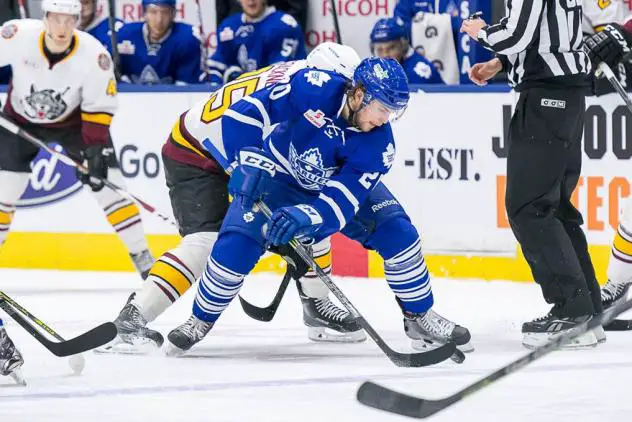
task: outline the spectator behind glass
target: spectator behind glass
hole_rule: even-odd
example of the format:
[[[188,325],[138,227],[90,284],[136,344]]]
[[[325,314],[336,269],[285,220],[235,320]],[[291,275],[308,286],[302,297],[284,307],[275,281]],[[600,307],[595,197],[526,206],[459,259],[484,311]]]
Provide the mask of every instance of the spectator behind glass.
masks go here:
[[[110,53],[112,52],[111,43],[111,33],[109,29],[109,22],[107,16],[103,16],[99,19],[96,18],[96,6],[97,0],[80,0],[81,4],[81,11],[80,20],[78,24],[78,29],[87,32],[94,37],[107,48]],[[123,21],[117,18],[115,25],[115,29],[117,33],[123,25]]]
[[[268,0],[267,4],[276,8],[293,16],[302,28],[306,28],[308,9],[308,0]],[[221,22],[229,16],[241,12],[242,10],[238,0],[216,0],[216,16],[217,22]]]
[[[18,10],[17,1],[11,0],[0,0],[0,26],[5,22],[9,20],[19,18]],[[9,83],[12,75],[11,68],[10,66],[0,67],[0,85],[4,85]]]
[[[263,67],[281,62],[306,58],[304,37],[302,29],[291,15],[278,11],[274,7],[266,6],[265,0],[239,0],[244,12],[227,17],[218,27],[217,32],[218,46],[216,51],[207,61],[207,80],[211,85],[218,86],[235,79],[244,72],[249,72]]]
[[[373,54],[381,58],[391,58],[397,60],[403,67],[407,75],[409,84],[444,84],[439,73],[433,64],[427,59],[412,49],[409,44],[407,28],[395,18],[382,18],[377,21],[370,34],[371,42],[371,46]]]
[[[145,22],[126,23],[117,33],[118,50],[120,56],[122,81],[138,84],[176,84],[180,85],[199,83],[202,74],[201,65],[201,56],[202,46],[198,29],[188,24],[174,21],[176,0],[142,0]]]

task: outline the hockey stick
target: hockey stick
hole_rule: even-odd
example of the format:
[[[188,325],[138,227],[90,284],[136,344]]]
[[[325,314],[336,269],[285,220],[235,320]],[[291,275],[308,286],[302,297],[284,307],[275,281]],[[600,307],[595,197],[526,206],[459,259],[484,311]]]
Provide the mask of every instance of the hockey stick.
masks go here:
[[[83,173],[88,174],[88,169],[84,166],[71,158],[51,148],[45,143],[24,130],[7,118],[4,114],[0,113],[0,126],[14,134],[55,156],[63,163],[76,168]],[[140,205],[142,208],[158,217],[164,221],[172,225],[177,226],[176,222],[170,217],[160,212],[152,206],[133,194],[104,178],[90,176],[94,179],[103,182],[105,186]]]
[[[632,101],[629,97],[624,88],[621,84],[612,70],[605,62],[601,62],[598,66],[598,68],[595,74],[598,77],[602,75],[605,76],[613,87],[621,97],[625,103],[628,109],[632,112]]]
[[[280,286],[272,302],[267,307],[261,308],[253,305],[248,302],[239,294],[239,298],[243,311],[250,317],[258,321],[267,322],[271,321],[275,315],[278,308],[292,277],[290,272],[286,271]]]
[[[16,302],[5,293],[0,290],[0,301],[5,301],[47,332],[61,342],[67,341],[55,331]],[[75,374],[80,374],[85,366],[85,360],[83,356],[79,354],[72,356],[68,360],[69,365]]]
[[[330,0],[330,4],[332,9],[333,20],[335,32],[336,32],[337,43],[342,44],[342,40],[341,35],[338,18],[337,10],[335,4],[335,0]]]
[[[206,73],[207,67],[208,51],[210,46],[209,39],[206,34],[204,30],[202,11],[200,3],[200,0],[195,0],[197,10],[197,14],[199,22],[198,28],[200,33],[202,48],[202,71]]]
[[[53,354],[59,357],[74,355],[93,349],[109,342],[115,338],[117,334],[116,326],[110,322],[103,323],[87,332],[67,341],[55,342],[48,339],[36,328],[23,317],[20,312],[30,318],[31,314],[5,294],[0,291],[0,307],[30,334]],[[34,317],[32,321],[53,336],[54,331],[40,320]]]
[[[370,407],[393,413],[420,419],[426,418],[459,402],[466,397],[483,389],[494,382],[523,368],[529,364],[558,349],[588,331],[613,320],[616,316],[632,307],[632,299],[628,299],[606,310],[600,317],[594,318],[567,333],[553,337],[549,342],[524,356],[504,366],[485,377],[449,396],[441,399],[432,400],[397,392],[371,382],[366,382],[361,385],[357,393],[357,400]]]
[[[632,112],[632,101],[612,70],[607,63],[601,62],[598,66],[598,68],[595,73],[596,77],[605,76],[610,83],[623,100],[629,111]],[[608,324],[604,324],[604,330],[609,331],[627,331],[632,330],[632,320],[620,319],[615,319]]]
[[[419,367],[432,365],[443,361],[450,358],[460,363],[466,358],[462,352],[457,349],[455,344],[451,342],[439,347],[426,352],[414,353],[403,353],[395,351],[388,346],[381,337],[360,313],[333,281],[330,277],[315,261],[310,252],[298,240],[294,239],[288,245],[303,259],[305,263],[315,271],[318,276],[334,295],[387,356],[395,365],[405,367]],[[258,201],[256,205],[268,219],[271,217],[272,213],[265,203]]]
[[[116,28],[116,0],[108,0],[108,9],[109,13],[108,20],[108,25],[110,33],[110,38],[112,46],[112,57],[114,69],[115,77],[118,82],[121,78],[121,68],[120,57],[118,49],[117,37]]]

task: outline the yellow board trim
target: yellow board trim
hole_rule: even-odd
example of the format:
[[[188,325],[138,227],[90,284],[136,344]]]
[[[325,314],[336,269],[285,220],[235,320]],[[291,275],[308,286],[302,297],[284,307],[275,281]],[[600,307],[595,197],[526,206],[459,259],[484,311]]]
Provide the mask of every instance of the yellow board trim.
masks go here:
[[[90,113],[82,112],[81,115],[82,120],[85,122],[100,124],[106,126],[110,126],[113,118],[111,115],[103,113]]]
[[[108,222],[113,226],[115,226],[134,216],[139,214],[139,210],[135,204],[131,204],[115,211],[107,216]]]
[[[135,271],[126,250],[120,239],[114,234],[48,233],[40,233],[10,232],[6,242],[0,249],[0,267],[15,268],[102,271]],[[426,261],[433,276],[438,277],[472,278],[490,280],[508,280],[528,282],[533,280],[528,266],[521,253],[514,257],[466,256],[426,255]],[[607,265],[611,254],[610,245],[589,246],[589,248],[600,284],[605,283]],[[180,237],[176,235],[148,235],[147,237],[152,253],[157,257],[178,245]],[[277,255],[263,257],[255,268],[255,272],[269,272],[284,273],[286,263]],[[384,278],[382,259],[373,250],[369,255],[369,277]]]
[[[192,285],[183,273],[166,263],[161,261],[156,261],[152,267],[149,275],[156,275],[171,285],[178,293],[181,297]]]

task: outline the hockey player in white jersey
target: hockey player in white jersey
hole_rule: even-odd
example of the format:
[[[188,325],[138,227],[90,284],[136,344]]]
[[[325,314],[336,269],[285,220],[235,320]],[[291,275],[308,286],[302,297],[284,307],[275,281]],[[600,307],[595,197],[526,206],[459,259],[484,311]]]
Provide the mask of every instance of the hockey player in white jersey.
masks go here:
[[[2,26],[0,35],[0,65],[10,64],[13,70],[11,86],[3,112],[10,119],[43,141],[60,143],[72,158],[86,163],[92,176],[108,179],[119,185],[124,184],[113,150],[109,132],[109,127],[117,105],[117,86],[114,77],[112,61],[108,52],[93,36],[75,29],[81,7],[79,0],[45,0],[42,4],[44,15],[43,21],[30,19],[10,21]],[[0,243],[5,241],[15,210],[15,204],[28,184],[31,160],[36,156],[38,148],[4,131],[0,135]],[[138,207],[130,201],[84,175],[79,178],[91,187],[100,206],[104,209],[108,220],[126,246],[139,273],[145,275],[153,262],[144,234]]]
[[[207,124],[199,122],[198,109],[205,106],[206,98],[180,117],[163,149],[163,157],[172,206],[183,238],[178,246],[162,255],[155,263],[142,289],[131,297],[114,322],[119,330],[119,337],[100,351],[131,353],[140,353],[161,345],[164,340],[161,333],[146,327],[185,293],[202,274],[208,256],[214,244],[228,207],[228,179],[223,169],[201,146],[200,131],[209,130],[217,137],[222,137],[222,114],[229,104],[225,103],[215,112],[208,112],[215,117]],[[364,340],[366,336],[349,313],[335,306],[328,298],[328,289],[313,271],[308,271],[297,284],[303,307],[304,322],[308,327],[308,337],[315,341],[355,342]],[[350,80],[360,59],[352,48],[333,43],[325,43],[318,46],[305,60],[286,63],[252,72],[226,85],[211,98],[228,99],[232,104],[252,91],[272,83],[285,75],[290,68],[313,67],[338,73]],[[313,246],[314,257],[326,272],[331,272],[331,255],[329,238]],[[301,262],[300,258],[294,257],[295,262]]]
[[[75,29],[81,9],[79,0],[43,0],[43,20],[24,19],[6,22],[0,29],[0,66],[11,65],[13,70],[12,82],[3,112],[6,117],[44,142],[56,142],[62,145],[73,159],[86,163],[91,176],[110,179],[118,184],[123,183],[120,171],[112,167],[115,162],[109,136],[109,126],[117,106],[117,92],[112,63],[109,53],[93,36]],[[30,165],[38,152],[38,148],[11,133],[0,130],[0,245],[5,241],[16,209],[15,205],[27,186],[31,170]],[[90,186],[98,202],[107,214],[108,220],[126,245],[140,273],[148,271],[153,260],[149,253],[137,206],[108,189],[103,189],[103,182],[81,175],[82,182]],[[11,358],[0,354],[0,374]],[[3,333],[0,342],[8,341],[8,337]]]

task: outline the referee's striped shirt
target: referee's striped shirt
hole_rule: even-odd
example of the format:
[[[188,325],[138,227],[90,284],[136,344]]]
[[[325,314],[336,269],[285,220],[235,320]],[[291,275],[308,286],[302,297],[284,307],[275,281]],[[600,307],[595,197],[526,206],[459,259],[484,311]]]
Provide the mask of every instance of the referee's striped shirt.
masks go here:
[[[507,0],[506,16],[497,24],[484,27],[478,34],[479,42],[485,47],[495,52],[502,61],[510,83],[517,91],[533,84],[553,82],[569,85],[583,85],[590,68],[590,62],[583,50],[582,25],[582,0]]]

